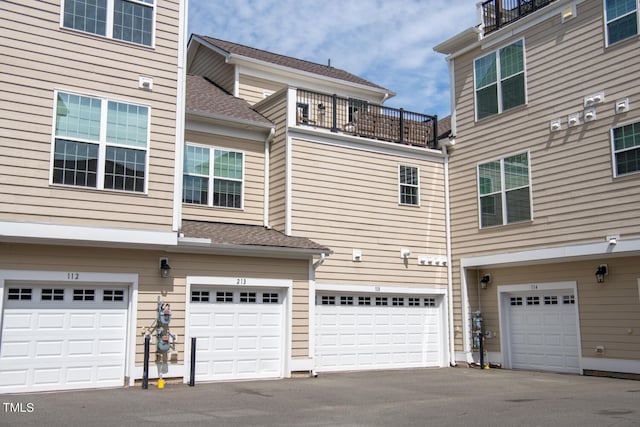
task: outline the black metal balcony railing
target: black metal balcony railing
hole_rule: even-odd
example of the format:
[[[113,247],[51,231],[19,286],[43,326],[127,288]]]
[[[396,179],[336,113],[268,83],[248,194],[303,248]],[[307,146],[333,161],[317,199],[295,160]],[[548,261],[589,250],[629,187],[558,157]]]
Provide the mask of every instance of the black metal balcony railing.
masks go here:
[[[368,138],[408,145],[437,149],[437,117],[373,104],[358,99],[342,97],[303,90],[297,90],[297,111],[296,124],[328,129],[332,131]]]
[[[489,0],[482,3],[482,7],[484,30],[485,35],[498,30],[504,26],[534,12],[539,9],[545,7],[556,0]]]

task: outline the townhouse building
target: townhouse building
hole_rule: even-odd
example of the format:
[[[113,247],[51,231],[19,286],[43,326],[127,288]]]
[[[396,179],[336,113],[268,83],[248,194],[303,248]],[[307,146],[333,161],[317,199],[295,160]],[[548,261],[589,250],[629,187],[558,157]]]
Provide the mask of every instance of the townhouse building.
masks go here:
[[[437,45],[435,51],[445,54],[451,71],[452,134],[456,137],[448,149],[449,156],[455,346],[457,361],[478,362],[479,354],[472,321],[478,312],[484,321],[486,361],[508,368],[629,376],[640,374],[640,257],[640,235],[638,181],[640,136],[638,33],[638,2],[609,0],[506,1],[492,0],[478,4],[480,23]]]
[[[196,352],[196,381],[289,377],[299,372],[447,365],[449,359],[446,237],[443,194],[444,156],[436,147],[437,117],[381,106],[394,93],[345,71],[206,37],[193,36],[185,52],[187,0],[2,1],[0,54],[3,58],[1,86],[0,229],[0,393],[46,391],[131,385],[143,377],[145,335],[151,337],[150,378],[189,378],[191,355]]]

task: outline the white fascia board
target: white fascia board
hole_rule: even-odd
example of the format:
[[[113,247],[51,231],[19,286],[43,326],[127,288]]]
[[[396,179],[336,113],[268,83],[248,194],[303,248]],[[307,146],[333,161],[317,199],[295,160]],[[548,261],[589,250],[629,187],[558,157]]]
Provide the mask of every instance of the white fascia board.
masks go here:
[[[177,246],[177,232],[97,227],[15,222],[8,222],[2,221],[0,225],[0,241],[22,242],[75,245],[98,245],[111,244],[118,246],[123,244],[130,245],[153,246]]]
[[[480,29],[477,27],[471,27],[446,40],[433,47],[433,50],[438,53],[450,55],[454,54],[463,48],[478,41],[480,37]]]
[[[381,141],[344,134],[332,132],[327,129],[318,129],[300,126],[289,127],[289,135],[294,139],[302,140],[358,150],[388,155],[405,157],[409,159],[428,161],[433,161],[437,163],[444,163],[444,154],[439,150],[412,146],[396,143]]]
[[[536,249],[513,252],[470,257],[461,257],[460,262],[462,268],[479,267],[486,267],[506,265],[525,265],[547,263],[554,263],[563,262],[580,259],[591,259],[614,256],[617,257],[632,256],[640,254],[640,239],[632,239],[630,240],[618,240],[617,245],[611,245],[607,242],[592,243],[558,247]]]
[[[379,286],[373,285],[347,284],[341,284],[319,283],[316,282],[315,287],[317,291],[342,292],[367,293],[390,294],[401,294],[438,295],[446,295],[448,289],[434,286],[414,287]]]
[[[217,135],[251,140],[263,143],[271,132],[271,129],[275,129],[273,125],[267,124],[260,124],[253,122],[232,119],[221,116],[198,113],[187,112],[186,123],[185,127],[187,131],[192,131],[213,134]]]
[[[169,250],[170,252],[185,253],[202,253],[220,255],[253,256],[258,257],[279,258],[302,259],[309,259],[315,256],[319,256],[323,254],[329,255],[333,252],[329,250],[313,249],[303,249],[284,247],[265,246],[253,245],[240,245],[211,243],[210,239],[201,239],[178,237],[178,246]]]

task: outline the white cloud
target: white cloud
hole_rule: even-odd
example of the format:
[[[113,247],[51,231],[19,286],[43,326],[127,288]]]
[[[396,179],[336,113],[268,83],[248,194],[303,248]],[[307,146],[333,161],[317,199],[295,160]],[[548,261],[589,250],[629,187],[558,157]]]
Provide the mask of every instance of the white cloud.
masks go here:
[[[189,31],[323,64],[330,59],[333,66],[353,73],[396,92],[397,96],[389,101],[388,105],[429,114],[447,115],[449,111],[449,76],[444,56],[433,52],[433,46],[477,23],[475,5],[468,0],[451,0],[446,2],[433,0],[326,0],[322,2],[303,0],[189,0]]]

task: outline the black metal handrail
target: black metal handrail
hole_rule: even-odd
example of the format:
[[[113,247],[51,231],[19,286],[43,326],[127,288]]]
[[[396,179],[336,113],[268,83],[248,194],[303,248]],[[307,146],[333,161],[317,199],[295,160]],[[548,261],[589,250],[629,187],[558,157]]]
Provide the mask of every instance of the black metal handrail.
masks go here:
[[[437,117],[369,103],[365,101],[353,98],[348,98],[297,89],[296,124],[328,129],[334,132],[340,132],[361,137],[396,143],[429,148],[437,149]]]
[[[482,7],[484,30],[485,35],[498,30],[504,26],[536,11],[557,0],[489,0],[482,3]]]

